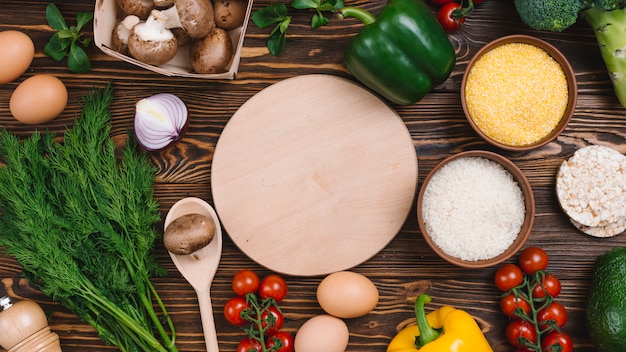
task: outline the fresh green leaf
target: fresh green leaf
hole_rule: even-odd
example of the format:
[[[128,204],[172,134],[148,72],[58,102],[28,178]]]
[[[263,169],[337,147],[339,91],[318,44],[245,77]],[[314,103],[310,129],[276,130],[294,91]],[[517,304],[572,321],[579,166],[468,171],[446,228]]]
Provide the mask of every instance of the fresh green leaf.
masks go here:
[[[279,22],[278,28],[280,32],[284,35],[286,34],[291,21],[291,17],[288,17],[280,23]]]
[[[270,35],[267,41],[267,46],[270,53],[275,56],[280,56],[284,52],[286,45],[286,38],[285,33],[280,30],[281,26],[279,24],[275,29]]]
[[[61,40],[68,39],[72,40],[74,38],[75,34],[75,33],[70,30],[61,30],[57,32],[58,36]]]
[[[291,4],[292,7],[296,9],[317,9],[321,4],[319,0],[293,0]]]
[[[87,38],[80,40],[80,42],[84,47],[88,47],[89,46],[91,42],[91,38]]]
[[[286,7],[284,3],[276,3],[261,9],[255,11],[252,17],[253,22],[260,28],[265,28],[274,24],[284,21],[288,17]]]
[[[329,2],[325,2],[319,5],[317,9],[319,11],[326,11],[335,12],[336,9],[334,4],[333,4]]]
[[[51,38],[49,42],[45,45],[44,49],[44,53],[50,57],[57,62],[62,60],[66,55],[66,48],[68,44],[64,42],[59,38],[58,33],[55,33]]]
[[[84,50],[75,43],[73,43],[70,48],[68,59],[68,67],[72,72],[79,73],[84,73],[88,71],[91,67],[90,62]]]
[[[312,28],[315,29],[323,26],[329,23],[329,20],[325,17],[319,12],[318,12],[312,16],[311,25]]]
[[[93,19],[93,12],[81,12],[76,15],[76,25],[68,26],[64,18],[56,5],[52,3],[46,7],[46,17],[51,27],[57,30],[50,39],[44,48],[44,53],[56,61],[61,61],[66,55],[68,58],[68,67],[72,72],[79,73],[87,72],[91,67],[90,61],[84,49],[77,46],[80,44],[86,48],[91,42],[91,38],[81,39],[80,31],[87,23]]]
[[[69,29],[63,16],[58,8],[55,4],[51,3],[46,7],[46,18],[48,23],[53,29],[60,30]]]
[[[82,13],[77,13],[76,17],[77,23],[76,28],[77,26],[78,31],[80,31],[86,24],[90,22],[93,18],[94,17],[93,12],[80,12]]]

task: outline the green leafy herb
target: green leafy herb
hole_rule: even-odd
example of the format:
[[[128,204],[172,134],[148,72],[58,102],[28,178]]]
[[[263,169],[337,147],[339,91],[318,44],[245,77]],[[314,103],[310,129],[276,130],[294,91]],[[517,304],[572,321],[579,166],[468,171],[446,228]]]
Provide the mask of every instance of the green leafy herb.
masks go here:
[[[291,21],[291,17],[287,15],[287,10],[285,4],[279,2],[256,11],[252,16],[253,22],[260,28],[265,28],[270,26],[276,24],[267,41],[267,46],[271,54],[279,57],[284,51],[286,44],[286,35],[287,29]]]
[[[287,9],[284,3],[279,2],[257,10],[252,16],[253,22],[260,28],[265,28],[270,26],[276,24],[267,41],[267,46],[270,53],[276,56],[280,56],[284,52],[286,45],[286,38],[287,30],[291,22],[291,16],[288,16]],[[293,0],[291,7],[301,10],[316,10],[311,21],[311,27],[315,29],[328,24],[329,20],[324,16],[323,11],[335,12],[344,7],[343,0]]]
[[[154,227],[160,217],[158,204],[153,197],[153,187],[156,170],[148,155],[138,152],[135,138],[129,138],[125,146],[118,149],[110,137],[111,117],[109,110],[113,95],[110,83],[105,89],[93,91],[82,99],[82,114],[65,133],[61,142],[50,132],[42,133],[36,132],[22,141],[5,129],[0,136],[0,157],[6,165],[0,168],[0,245],[22,265],[26,277],[45,294],[74,312],[83,320],[91,324],[107,343],[116,345],[123,351],[177,351],[173,324],[149,277],[163,272],[151,253],[155,241],[159,236]]]
[[[44,48],[44,53],[56,61],[59,62],[67,56],[68,60],[67,65],[72,72],[81,73],[87,72],[91,67],[90,61],[85,51],[80,45],[86,48],[91,42],[91,38],[82,38],[81,30],[93,19],[93,12],[81,12],[76,15],[76,26],[68,26],[63,16],[56,5],[51,3],[46,7],[46,18],[50,26],[57,31],[50,39]]]

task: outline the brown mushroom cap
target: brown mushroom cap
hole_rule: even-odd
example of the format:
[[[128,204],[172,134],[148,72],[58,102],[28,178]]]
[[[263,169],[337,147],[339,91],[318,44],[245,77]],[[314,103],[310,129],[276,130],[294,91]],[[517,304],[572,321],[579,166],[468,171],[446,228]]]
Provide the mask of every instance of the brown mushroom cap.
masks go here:
[[[231,61],[233,56],[233,46],[231,38],[225,30],[221,28],[215,27],[205,38],[199,39],[193,41],[190,50],[190,58],[192,67],[196,73],[218,73],[225,72],[228,65]]]
[[[205,37],[215,26],[215,22],[212,0],[174,0],[174,7],[162,11],[167,15],[169,19],[167,27],[172,28],[180,27],[184,29],[187,34],[192,38],[200,38]]]
[[[224,29],[230,31],[243,25],[243,22],[245,18],[247,7],[247,0],[214,0],[213,6],[214,10],[216,26]]]
[[[173,59],[177,52],[178,46],[176,38],[171,31],[164,27],[167,17],[157,10],[153,10],[149,18],[144,22],[138,24],[133,27],[129,35],[128,42],[128,50],[131,56],[140,61],[149,64],[158,66],[164,64]]]
[[[164,64],[171,60],[176,54],[178,46],[175,36],[173,39],[165,41],[144,41],[138,38],[137,34],[135,32],[131,32],[128,43],[128,51],[132,57],[144,63],[157,66]]]
[[[142,19],[146,19],[150,14],[155,7],[153,0],[117,0],[117,2],[124,14],[129,15],[136,15]]]
[[[201,214],[192,213],[181,216],[170,223],[167,227],[164,233],[164,246],[170,252],[179,255],[187,255],[197,251],[205,247],[214,239],[215,233],[215,225],[212,219]]]

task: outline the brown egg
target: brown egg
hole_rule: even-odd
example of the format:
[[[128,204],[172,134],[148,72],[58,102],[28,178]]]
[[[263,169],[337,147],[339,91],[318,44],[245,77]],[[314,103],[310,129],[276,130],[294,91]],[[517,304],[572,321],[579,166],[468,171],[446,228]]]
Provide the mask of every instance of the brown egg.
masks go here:
[[[349,331],[347,325],[342,319],[326,314],[322,314],[313,317],[306,321],[299,329],[296,334],[294,341],[294,347],[296,352],[344,352],[348,346],[349,340]]]
[[[367,314],[373,310],[377,304],[379,299],[379,294],[378,290],[372,281],[364,275],[355,272],[347,271],[339,271],[331,274],[324,278],[318,286],[316,294],[318,302],[323,309],[329,314],[341,318],[356,318]]]
[[[4,84],[13,81],[25,72],[32,62],[34,56],[35,50],[34,44],[31,38],[23,32],[12,30],[9,30],[0,32],[0,53],[2,53],[3,59],[2,61],[7,64],[0,65],[0,84]]]
[[[41,124],[49,121],[61,114],[67,105],[68,97],[67,89],[62,81],[52,75],[40,74],[31,77],[20,83],[11,96],[9,105],[12,115],[19,121],[26,124]]]

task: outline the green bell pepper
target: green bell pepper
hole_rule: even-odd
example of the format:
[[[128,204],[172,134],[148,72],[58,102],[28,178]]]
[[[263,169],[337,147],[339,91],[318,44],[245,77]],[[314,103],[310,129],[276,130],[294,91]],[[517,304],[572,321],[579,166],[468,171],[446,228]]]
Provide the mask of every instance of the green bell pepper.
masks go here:
[[[415,103],[448,78],[456,63],[456,54],[449,39],[426,4],[421,0],[390,0],[377,17],[365,10],[353,7],[344,7],[339,10],[339,14],[344,17],[355,17],[366,25],[353,39],[346,50],[344,56],[345,64],[353,76],[368,87],[394,103],[404,105]]]

